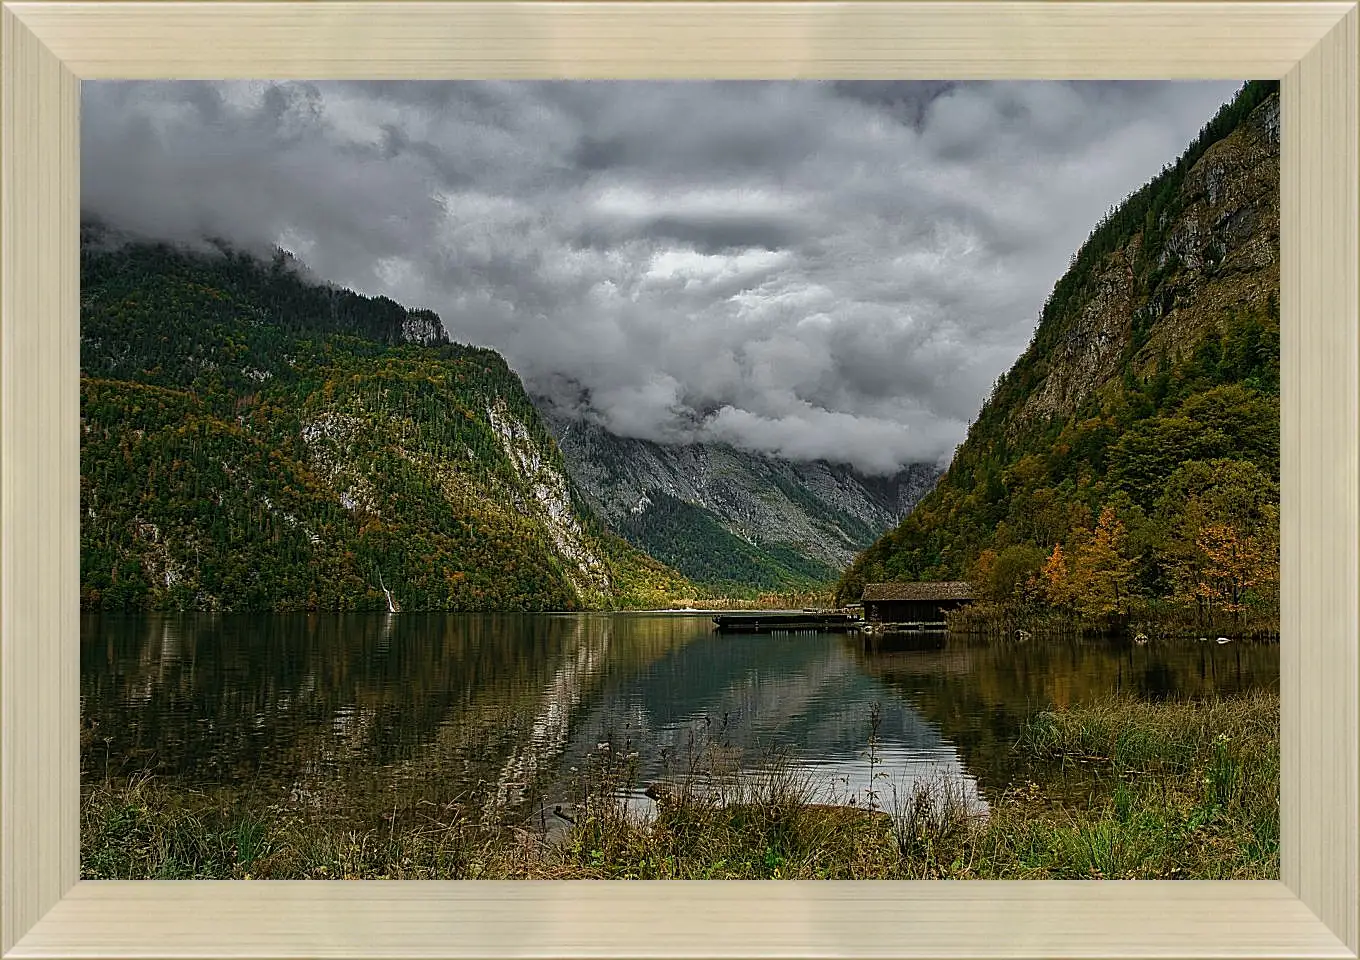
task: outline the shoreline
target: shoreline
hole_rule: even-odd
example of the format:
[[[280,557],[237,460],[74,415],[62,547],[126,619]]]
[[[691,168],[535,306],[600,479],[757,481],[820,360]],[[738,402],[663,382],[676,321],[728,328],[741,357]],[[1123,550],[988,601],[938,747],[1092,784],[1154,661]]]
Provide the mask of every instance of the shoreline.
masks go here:
[[[975,818],[947,789],[900,798],[895,806],[869,798],[833,806],[812,801],[793,779],[776,776],[716,803],[704,790],[668,790],[651,824],[626,816],[612,796],[633,781],[627,764],[603,754],[582,777],[588,790],[571,809],[571,830],[558,829],[555,843],[545,843],[532,822],[550,811],[531,811],[530,823],[487,820],[474,797],[452,797],[443,805],[359,804],[337,783],[325,809],[282,804],[245,808],[223,796],[144,778],[82,784],[81,877],[88,879],[191,878],[245,879],[666,878],[1114,878],[1277,879],[1279,870],[1279,693],[1261,691],[1204,701],[1139,701],[1120,696],[1031,716],[1017,745],[1013,782],[987,797],[987,819]]]

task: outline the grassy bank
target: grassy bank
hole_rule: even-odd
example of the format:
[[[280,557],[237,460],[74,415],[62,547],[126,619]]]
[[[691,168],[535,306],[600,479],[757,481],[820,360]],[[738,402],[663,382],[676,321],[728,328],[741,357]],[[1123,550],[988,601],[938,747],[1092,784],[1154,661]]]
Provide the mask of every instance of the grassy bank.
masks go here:
[[[604,796],[629,774],[625,763],[595,771],[592,792],[579,798],[575,829],[559,844],[546,846],[529,826],[489,822],[479,814],[480,805],[455,799],[346,820],[305,808],[234,809],[209,795],[177,792],[151,779],[88,785],[82,804],[82,875],[87,878],[845,878],[1277,878],[1279,866],[1279,695],[1259,693],[1204,703],[1148,703],[1118,698],[1032,718],[1015,747],[1021,777],[980,816],[945,789],[903,792],[884,777],[872,797],[858,797],[854,806],[820,806],[788,771],[717,793],[689,780],[664,794],[651,823],[628,817]]]

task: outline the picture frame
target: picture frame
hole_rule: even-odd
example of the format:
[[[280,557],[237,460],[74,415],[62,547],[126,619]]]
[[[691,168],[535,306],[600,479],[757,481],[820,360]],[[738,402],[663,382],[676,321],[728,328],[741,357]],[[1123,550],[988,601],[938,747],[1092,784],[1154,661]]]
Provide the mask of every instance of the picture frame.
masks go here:
[[[3,37],[0,59],[0,563],[0,957],[164,957],[1355,957],[1360,949],[1360,365],[1360,10],[1355,2],[1097,2],[1090,0],[805,3],[801,2],[330,2],[59,2],[0,2]],[[985,78],[1282,79],[1281,327],[1282,479],[1281,526],[1281,880],[1273,881],[672,882],[79,881],[79,452],[79,80],[133,78]]]

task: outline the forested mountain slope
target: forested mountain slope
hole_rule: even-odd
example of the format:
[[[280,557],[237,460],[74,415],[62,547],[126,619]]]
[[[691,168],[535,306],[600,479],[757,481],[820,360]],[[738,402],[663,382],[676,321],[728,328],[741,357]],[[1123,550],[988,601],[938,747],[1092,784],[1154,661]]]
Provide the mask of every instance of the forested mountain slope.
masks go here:
[[[1177,605],[1207,615],[1270,611],[1278,601],[1279,370],[1279,102],[1276,82],[1252,82],[1211,121],[1181,158],[1116,208],[1097,226],[1049,297],[1029,349],[999,381],[938,485],[903,523],[858,557],[837,586],[840,600],[857,599],[866,581],[970,578],[986,598],[1001,601],[1039,600],[1096,617],[1123,612],[1136,603]]]
[[[539,610],[661,605],[696,596],[691,583],[614,536],[577,496],[559,452],[517,377],[496,352],[449,343],[436,315],[309,282],[285,255],[268,264],[229,250],[190,252],[158,244],[124,243],[92,224],[84,232],[82,254],[82,606],[88,609],[350,609]]]

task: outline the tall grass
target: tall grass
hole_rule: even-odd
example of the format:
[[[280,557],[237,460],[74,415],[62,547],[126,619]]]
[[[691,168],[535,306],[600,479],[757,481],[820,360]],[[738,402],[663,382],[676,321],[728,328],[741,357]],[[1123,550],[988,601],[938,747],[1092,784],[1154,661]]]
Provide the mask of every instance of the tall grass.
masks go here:
[[[1233,639],[1268,642],[1279,640],[1279,617],[1277,609],[1254,611],[1241,617],[1201,617],[1195,610],[1160,602],[1139,603],[1120,616],[1091,619],[1050,605],[978,600],[946,615],[950,633],[998,641],[1011,640],[1022,634],[1045,639],[1071,639],[1085,636],[1134,635],[1142,634],[1154,640],[1191,639],[1225,634]]]
[[[1255,693],[1213,701],[1150,703],[1121,698],[1039,714],[1028,723],[1015,747],[1018,776],[1009,788],[992,797],[985,816],[948,780],[908,787],[876,773],[868,795],[823,804],[796,769],[775,759],[758,774],[737,776],[720,743],[695,743],[657,790],[655,815],[642,818],[619,799],[636,787],[636,754],[604,744],[580,771],[579,792],[566,808],[575,823],[560,843],[545,844],[534,825],[547,817],[542,807],[524,824],[500,822],[477,803],[420,804],[391,810],[366,825],[305,808],[241,809],[207,794],[186,793],[144,777],[87,788],[82,809],[82,872],[86,878],[711,878],[1277,878],[1279,868],[1279,695]],[[878,732],[869,717],[871,757]]]

